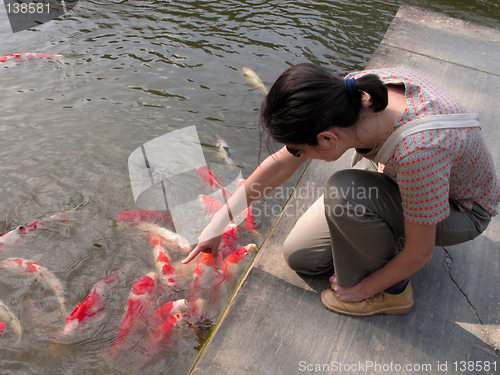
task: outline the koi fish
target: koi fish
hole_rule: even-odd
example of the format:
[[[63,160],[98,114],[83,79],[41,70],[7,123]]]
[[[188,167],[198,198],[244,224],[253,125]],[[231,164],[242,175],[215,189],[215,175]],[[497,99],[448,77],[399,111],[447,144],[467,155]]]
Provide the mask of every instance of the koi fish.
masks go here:
[[[20,54],[12,54],[5,56],[1,56],[0,58],[0,62],[15,61],[22,61],[28,59],[36,59],[51,58],[55,58],[63,56],[61,55],[53,54],[31,53],[24,53]]]
[[[221,254],[222,259],[224,259],[232,252],[237,249],[237,247],[239,240],[239,227],[235,224],[229,224],[224,230],[222,234],[219,250]]]
[[[246,79],[246,83],[253,88],[262,90],[267,95],[269,90],[268,90],[260,79],[257,75],[252,69],[245,67],[242,68],[244,76]]]
[[[248,259],[248,255],[256,251],[256,244],[249,244],[235,250],[224,259],[220,269],[221,272],[214,276],[219,279],[214,283],[214,287],[212,291],[210,307],[209,313],[211,318],[214,318],[218,316],[222,310],[226,299],[222,296],[229,296],[233,290],[242,272],[248,264],[243,259]]]
[[[204,320],[210,320],[211,314],[208,308],[207,309],[207,304],[206,300],[202,298],[199,298],[193,301],[188,301],[188,315],[190,320],[191,318],[192,323],[196,323],[200,322]]]
[[[19,320],[8,308],[1,300],[0,302],[0,337],[1,337],[7,326],[5,322],[7,322],[14,332],[18,337],[15,345],[17,346],[20,342],[22,334],[21,324]],[[3,324],[3,329],[2,327]]]
[[[198,174],[202,179],[205,183],[206,185],[211,186],[216,190],[218,189],[222,189],[223,187],[222,183],[217,179],[207,167],[197,167]]]
[[[105,279],[100,281],[93,286],[88,295],[83,301],[79,303],[67,317],[65,321],[64,335],[72,335],[79,329],[85,328],[92,323],[101,320],[104,316],[104,311],[106,303],[106,300],[111,289],[115,288],[119,282],[119,277],[117,272],[114,272]]]
[[[200,194],[198,197],[202,204],[205,206],[207,213],[208,216],[212,216],[220,210],[223,206],[223,204],[214,198],[210,196]]]
[[[155,265],[157,270],[161,276],[162,282],[166,284],[169,288],[175,286],[176,279],[175,275],[175,271],[165,250],[163,246],[161,245],[159,237],[149,232],[148,236],[150,241],[154,247],[154,253]]]
[[[24,236],[18,229],[22,227],[19,227],[15,229],[6,233],[1,236],[0,237],[0,249],[5,245],[13,245],[19,243]]]
[[[162,238],[165,242],[170,250],[178,252],[187,252],[192,250],[191,246],[186,238],[174,232],[160,226],[152,223],[143,222],[139,222],[135,225],[143,231],[152,233]]]
[[[224,229],[221,240],[224,245],[228,247],[233,247],[238,243],[239,237],[239,227],[235,224],[230,224]]]
[[[52,215],[45,219],[36,219],[32,220],[27,223],[16,228],[0,236],[0,249],[5,245],[13,245],[18,243],[30,232],[32,232],[39,228],[43,228],[53,221],[59,221],[64,222],[68,220],[67,214],[63,213],[57,213]]]
[[[211,253],[203,252],[200,255],[194,272],[190,295],[188,301],[188,311],[190,318],[197,322],[207,318],[200,307],[200,301],[198,300],[210,301],[212,293],[217,287],[216,283],[221,280],[219,276],[220,270],[218,269],[219,261],[214,259]]]
[[[211,186],[214,190],[215,191],[221,189],[223,196],[226,201],[233,195],[228,191],[224,187],[218,178],[214,176],[212,172],[206,167],[197,167],[198,175],[199,175],[207,186]]]
[[[39,263],[19,258],[8,258],[0,262],[0,268],[3,268],[10,272],[23,276],[28,276],[35,277],[48,287],[54,290],[55,295],[61,307],[63,314],[66,315],[66,310],[64,305],[63,288],[61,282],[55,276],[52,271],[51,271]]]
[[[216,145],[219,151],[219,153],[222,157],[224,161],[228,164],[234,165],[234,158],[232,153],[231,150],[228,145],[223,139],[219,138],[217,138]]]
[[[134,210],[132,211],[123,212],[116,216],[116,221],[122,221],[130,223],[136,223],[142,221],[157,224],[167,224],[172,223],[172,219],[167,215],[159,211],[149,210]]]
[[[165,347],[173,333],[173,329],[177,324],[181,318],[181,314],[177,313],[177,314],[171,316],[166,319],[151,336],[147,342],[146,345],[148,351],[147,355],[152,356],[162,351]]]
[[[221,266],[222,273],[226,279],[232,278],[242,270],[244,266],[242,261],[249,255],[256,252],[257,248],[255,244],[249,244],[245,246],[240,247],[227,256]]]
[[[191,319],[198,322],[204,320],[212,320],[216,318],[222,310],[225,300],[224,296],[229,296],[238,280],[238,277],[247,265],[243,260],[248,258],[248,255],[256,251],[256,244],[249,244],[233,251],[227,256],[219,267],[215,264],[215,268],[208,260],[208,265],[212,266],[214,269],[204,277],[206,275],[201,274],[200,285],[195,283],[195,279],[193,282],[192,291],[189,302],[189,315]],[[207,261],[203,261],[200,257],[202,264],[207,265]],[[207,280],[210,276],[212,280]]]
[[[250,231],[254,233],[258,233],[257,232],[255,228],[254,218],[253,211],[253,206],[249,205],[244,211],[245,220],[246,220],[245,228]]]
[[[149,327],[156,331],[161,324],[171,316],[174,314],[181,313],[187,306],[187,299],[181,299],[174,301],[170,301],[157,308],[148,318],[148,327]]]
[[[107,353],[107,355],[112,355],[121,345],[133,330],[144,318],[153,301],[156,290],[156,275],[153,271],[140,277],[134,284],[129,295],[125,311],[118,332],[116,341],[112,348]]]

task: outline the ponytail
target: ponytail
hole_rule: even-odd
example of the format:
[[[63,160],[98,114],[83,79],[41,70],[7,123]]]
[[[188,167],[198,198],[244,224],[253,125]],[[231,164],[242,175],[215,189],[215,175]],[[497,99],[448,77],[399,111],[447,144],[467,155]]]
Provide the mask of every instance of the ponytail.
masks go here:
[[[388,103],[388,95],[387,90],[385,86],[378,76],[374,74],[368,74],[356,79],[356,83],[359,90],[368,93],[371,97],[371,102],[369,106],[374,112],[379,112],[383,110],[387,107]]]

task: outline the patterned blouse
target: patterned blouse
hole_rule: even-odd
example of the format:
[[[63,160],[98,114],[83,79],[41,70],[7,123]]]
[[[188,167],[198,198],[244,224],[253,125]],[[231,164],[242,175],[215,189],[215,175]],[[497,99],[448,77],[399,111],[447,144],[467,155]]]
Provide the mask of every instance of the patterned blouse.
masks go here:
[[[485,209],[492,216],[497,215],[497,206],[500,200],[500,180],[494,169],[492,158],[482,138],[480,128],[455,128],[423,131],[405,137],[398,145],[394,153],[385,166],[384,173],[397,183],[401,192],[404,217],[411,222],[423,224],[437,224],[450,214],[449,201],[455,202],[462,211],[470,210],[475,202]],[[410,70],[396,68],[394,69],[379,69],[352,73],[347,76],[357,78],[370,73],[376,74],[385,84],[404,84],[407,108],[401,117],[395,122],[386,135],[384,142],[396,129],[406,122],[429,115],[454,114],[469,113],[461,103],[444,90],[428,79]],[[372,159],[380,149],[381,145],[362,156]]]

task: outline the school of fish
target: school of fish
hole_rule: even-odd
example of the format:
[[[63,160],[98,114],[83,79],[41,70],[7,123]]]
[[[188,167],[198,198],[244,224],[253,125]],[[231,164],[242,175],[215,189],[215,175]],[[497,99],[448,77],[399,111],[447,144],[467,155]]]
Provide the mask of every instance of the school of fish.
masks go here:
[[[102,357],[112,362],[117,355],[126,355],[129,350],[135,350],[137,338],[141,338],[140,351],[146,359],[165,352],[176,342],[173,338],[176,331],[195,327],[199,324],[211,324],[218,318],[227,300],[257,249],[255,244],[240,245],[241,228],[234,224],[228,225],[223,232],[219,250],[215,258],[212,253],[202,252],[191,270],[192,277],[182,281],[179,272],[184,273],[187,266],[173,259],[186,256],[192,248],[187,240],[167,227],[172,224],[172,218],[163,212],[148,210],[135,210],[120,213],[116,217],[117,227],[128,231],[133,228],[143,235],[154,266],[151,271],[135,280],[130,290],[115,339]],[[17,276],[18,280],[25,280],[28,289],[30,283],[37,282],[47,291],[53,294],[64,321],[56,335],[56,343],[73,338],[99,324],[107,314],[108,305],[117,289],[125,287],[119,271],[112,272],[104,279],[95,281],[87,296],[68,313],[66,307],[64,285],[51,270],[37,261],[14,256],[16,246],[34,231],[49,227],[53,223],[64,223],[70,220],[70,211],[52,215],[44,219],[35,219],[0,236],[0,256],[5,256],[0,262],[0,273]],[[23,322],[17,316],[20,306],[15,311],[4,302],[0,301],[0,340],[15,340],[13,346],[19,346],[23,339]],[[208,168],[198,168],[198,173],[203,182],[217,190],[221,190],[224,201],[232,197]],[[200,195],[199,199],[208,217],[213,216],[225,204],[209,196]],[[251,208],[245,211],[246,223],[244,227],[250,232],[255,232]],[[184,299],[167,300],[172,296],[185,292]]]
[[[138,278],[129,286],[130,290],[114,340],[109,345],[102,357],[112,361],[115,356],[131,353],[137,349],[137,337],[140,337],[139,352],[147,358],[163,353],[176,343],[172,340],[176,330],[214,322],[221,313],[225,303],[248,265],[252,255],[258,250],[255,244],[240,245],[241,228],[232,222],[222,233],[220,246],[216,256],[206,251],[199,254],[190,278],[183,278],[187,266],[173,259],[179,255],[185,256],[192,248],[187,240],[167,227],[174,225],[171,217],[162,212],[150,210],[133,210],[118,214],[115,219],[119,226],[132,227],[143,233],[150,252],[154,269]],[[101,280],[96,280],[86,297],[68,313],[66,309],[65,294],[70,292],[64,290],[63,284],[49,268],[36,261],[15,256],[16,246],[33,232],[50,227],[54,223],[64,223],[70,220],[72,211],[57,213],[46,218],[32,220],[0,236],[0,272],[25,284],[28,289],[37,282],[46,293],[52,293],[63,318],[59,332],[54,333],[55,344],[75,337],[97,326],[108,314],[109,306],[118,289],[125,287],[120,269],[111,273]],[[12,340],[14,348],[23,343],[23,323],[20,312],[21,306],[8,306],[9,299],[0,300],[0,340]],[[230,193],[207,167],[199,167],[198,174],[205,184],[222,193],[222,201],[206,195],[200,195],[199,200],[207,218],[213,217],[231,197]],[[20,65],[34,61],[57,60],[62,56],[38,53],[25,53],[0,56],[0,63]],[[234,165],[234,156],[226,142],[218,137],[216,146],[224,163]],[[248,84],[267,93],[267,89],[254,72],[247,68],[243,68]],[[244,228],[252,233],[256,233],[251,205],[243,213],[245,220]],[[184,298],[171,299],[180,293],[185,293]]]

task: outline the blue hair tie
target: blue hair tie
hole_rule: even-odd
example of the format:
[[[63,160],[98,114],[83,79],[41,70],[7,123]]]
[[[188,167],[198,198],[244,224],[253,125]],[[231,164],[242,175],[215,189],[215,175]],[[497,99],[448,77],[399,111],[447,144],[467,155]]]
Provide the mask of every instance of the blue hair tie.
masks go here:
[[[351,96],[356,92],[358,91],[355,79],[356,78],[348,77],[344,79],[345,88],[349,96]]]

